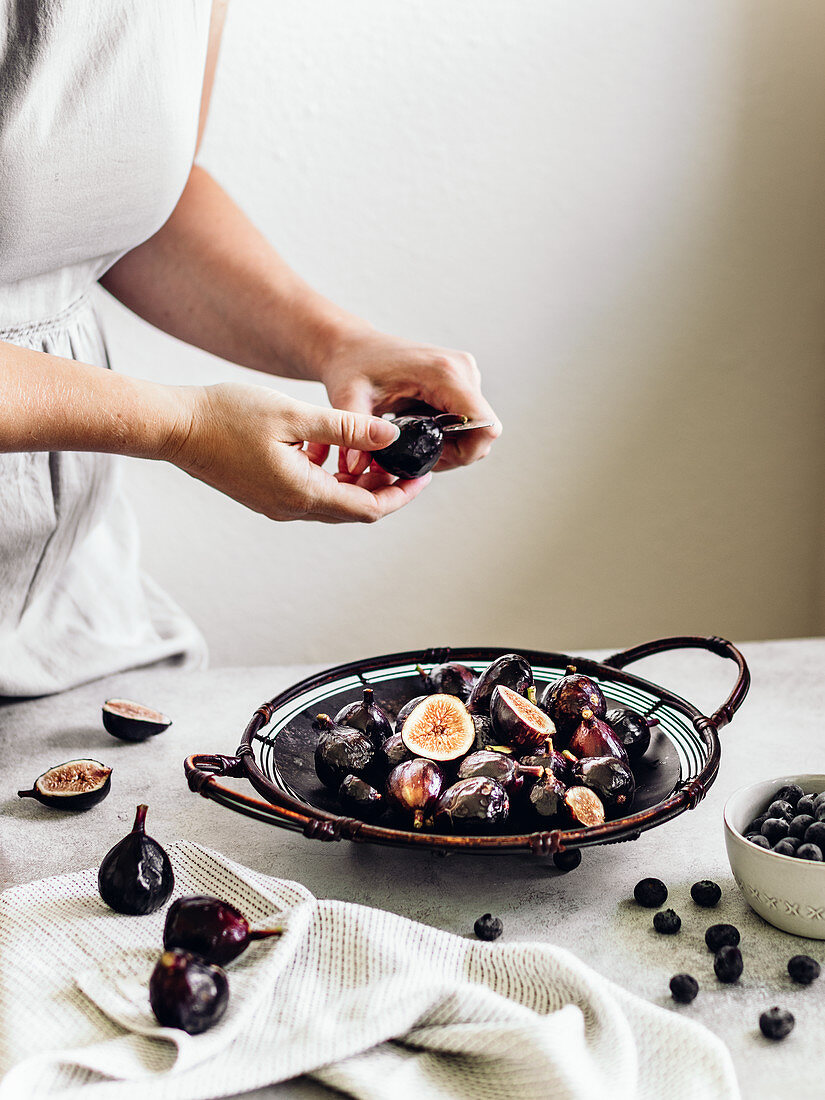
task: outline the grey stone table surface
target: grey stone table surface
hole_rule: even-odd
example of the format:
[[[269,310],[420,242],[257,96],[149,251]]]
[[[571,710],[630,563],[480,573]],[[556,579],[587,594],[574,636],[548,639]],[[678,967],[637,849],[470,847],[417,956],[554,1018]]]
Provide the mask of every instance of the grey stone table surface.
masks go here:
[[[790,955],[808,953],[825,962],[825,942],[793,937],[772,928],[749,910],[731,875],[722,836],[722,807],[729,793],[750,781],[797,772],[825,772],[825,638],[742,645],[753,675],[752,691],[731,725],[722,730],[722,762],[717,780],[700,806],[630,843],[587,850],[578,870],[563,876],[530,855],[434,855],[345,842],[326,844],[243,817],[187,790],[181,762],[191,752],[232,753],[251,714],[258,705],[312,670],[307,668],[225,668],[188,674],[162,667],[121,674],[57,696],[1,704],[0,873],[4,887],[98,864],[108,848],[130,828],[136,803],[148,802],[150,833],[165,844],[184,839],[202,843],[265,873],[300,881],[316,894],[384,908],[459,935],[469,935],[476,916],[489,911],[503,918],[505,939],[550,941],[572,951],[597,970],[642,997],[704,1023],[727,1042],[745,1098],[793,1096],[798,1100],[825,1094],[825,977],[806,988],[792,985],[784,968]],[[92,811],[77,815],[53,811],[15,794],[51,765],[85,755],[114,766],[111,795]],[[724,700],[733,682],[734,666],[707,653],[684,651],[645,659],[634,671],[681,694],[709,714]],[[119,742],[102,729],[100,703],[114,696],[138,699],[170,714],[175,720],[168,732],[141,744]],[[746,971],[735,987],[716,983],[703,936],[708,924],[729,920],[741,929]],[[683,930],[674,937],[659,936],[652,930],[651,913],[632,902],[633,885],[648,874],[660,877],[670,886],[669,903],[682,915]],[[759,1012],[775,1003],[789,1007],[798,1020],[793,1034],[781,1044],[770,1044],[758,1031]],[[246,1100],[332,1096],[313,1082],[295,1081],[246,1094]],[[702,989],[692,1006],[677,1007],[669,996],[668,979],[681,970],[694,974]],[[718,910],[701,910],[689,899],[690,884],[705,877],[717,880],[724,891]]]

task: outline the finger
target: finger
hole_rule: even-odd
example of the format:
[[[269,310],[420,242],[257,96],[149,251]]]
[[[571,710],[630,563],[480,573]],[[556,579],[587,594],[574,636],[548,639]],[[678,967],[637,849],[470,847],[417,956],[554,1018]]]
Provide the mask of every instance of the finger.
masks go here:
[[[331,521],[372,523],[398,510],[416,497],[430,481],[431,475],[407,481],[396,481],[388,485],[379,485],[373,492],[360,485],[337,479],[317,467],[313,467],[315,474],[310,488],[311,502],[306,515],[301,518],[316,519],[321,516]]]
[[[396,479],[386,471],[379,467],[375,466],[355,478],[348,474],[336,474],[336,479],[356,484],[372,492],[381,487],[393,484]]]
[[[485,458],[490,452],[493,440],[488,436],[482,439],[471,440],[457,439],[447,440],[441,456],[435,468],[437,473],[467,465]],[[474,436],[482,434],[480,430],[462,434]]]
[[[368,452],[360,451],[346,448],[342,448],[339,452],[339,472],[346,472],[350,475],[355,478],[359,477],[370,465],[371,457]]]
[[[387,420],[361,413],[337,409],[326,409],[302,402],[293,402],[287,414],[287,419],[296,439],[365,451],[377,450],[387,446],[399,437],[399,429]]]
[[[325,463],[329,454],[330,446],[317,443],[308,443],[305,448],[305,452],[310,461],[316,465],[321,466]]]

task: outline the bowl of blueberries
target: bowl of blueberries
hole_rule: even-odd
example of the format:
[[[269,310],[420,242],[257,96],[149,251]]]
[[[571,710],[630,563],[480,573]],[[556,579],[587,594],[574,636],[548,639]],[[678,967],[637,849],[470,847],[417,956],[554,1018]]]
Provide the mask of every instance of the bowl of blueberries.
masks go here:
[[[736,881],[749,904],[762,918],[781,930],[810,938],[825,939],[825,775],[805,774],[761,781],[742,788],[729,797],[724,809],[724,828],[728,858]]]

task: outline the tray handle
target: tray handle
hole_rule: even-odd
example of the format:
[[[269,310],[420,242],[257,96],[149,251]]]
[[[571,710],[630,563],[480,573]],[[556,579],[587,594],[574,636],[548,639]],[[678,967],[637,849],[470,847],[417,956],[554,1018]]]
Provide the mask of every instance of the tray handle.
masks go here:
[[[606,666],[622,670],[629,664],[651,655],[667,651],[690,648],[703,649],[711,652],[720,657],[732,660],[737,664],[738,674],[736,682],[727,700],[715,712],[709,719],[717,729],[729,723],[747,695],[751,679],[748,666],[742,653],[730,642],[718,636],[707,637],[701,636],[677,636],[650,641],[615,654],[603,661]]]

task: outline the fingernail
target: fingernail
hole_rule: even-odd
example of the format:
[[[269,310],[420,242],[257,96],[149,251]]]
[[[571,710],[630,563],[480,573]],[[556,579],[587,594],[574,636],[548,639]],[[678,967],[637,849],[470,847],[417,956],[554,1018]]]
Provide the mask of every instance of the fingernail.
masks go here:
[[[356,472],[360,458],[360,451],[349,449],[346,454],[346,465],[350,474],[354,474]]]
[[[371,442],[381,447],[387,446],[396,440],[400,434],[400,429],[390,421],[382,418],[374,418],[371,420],[369,433]]]

